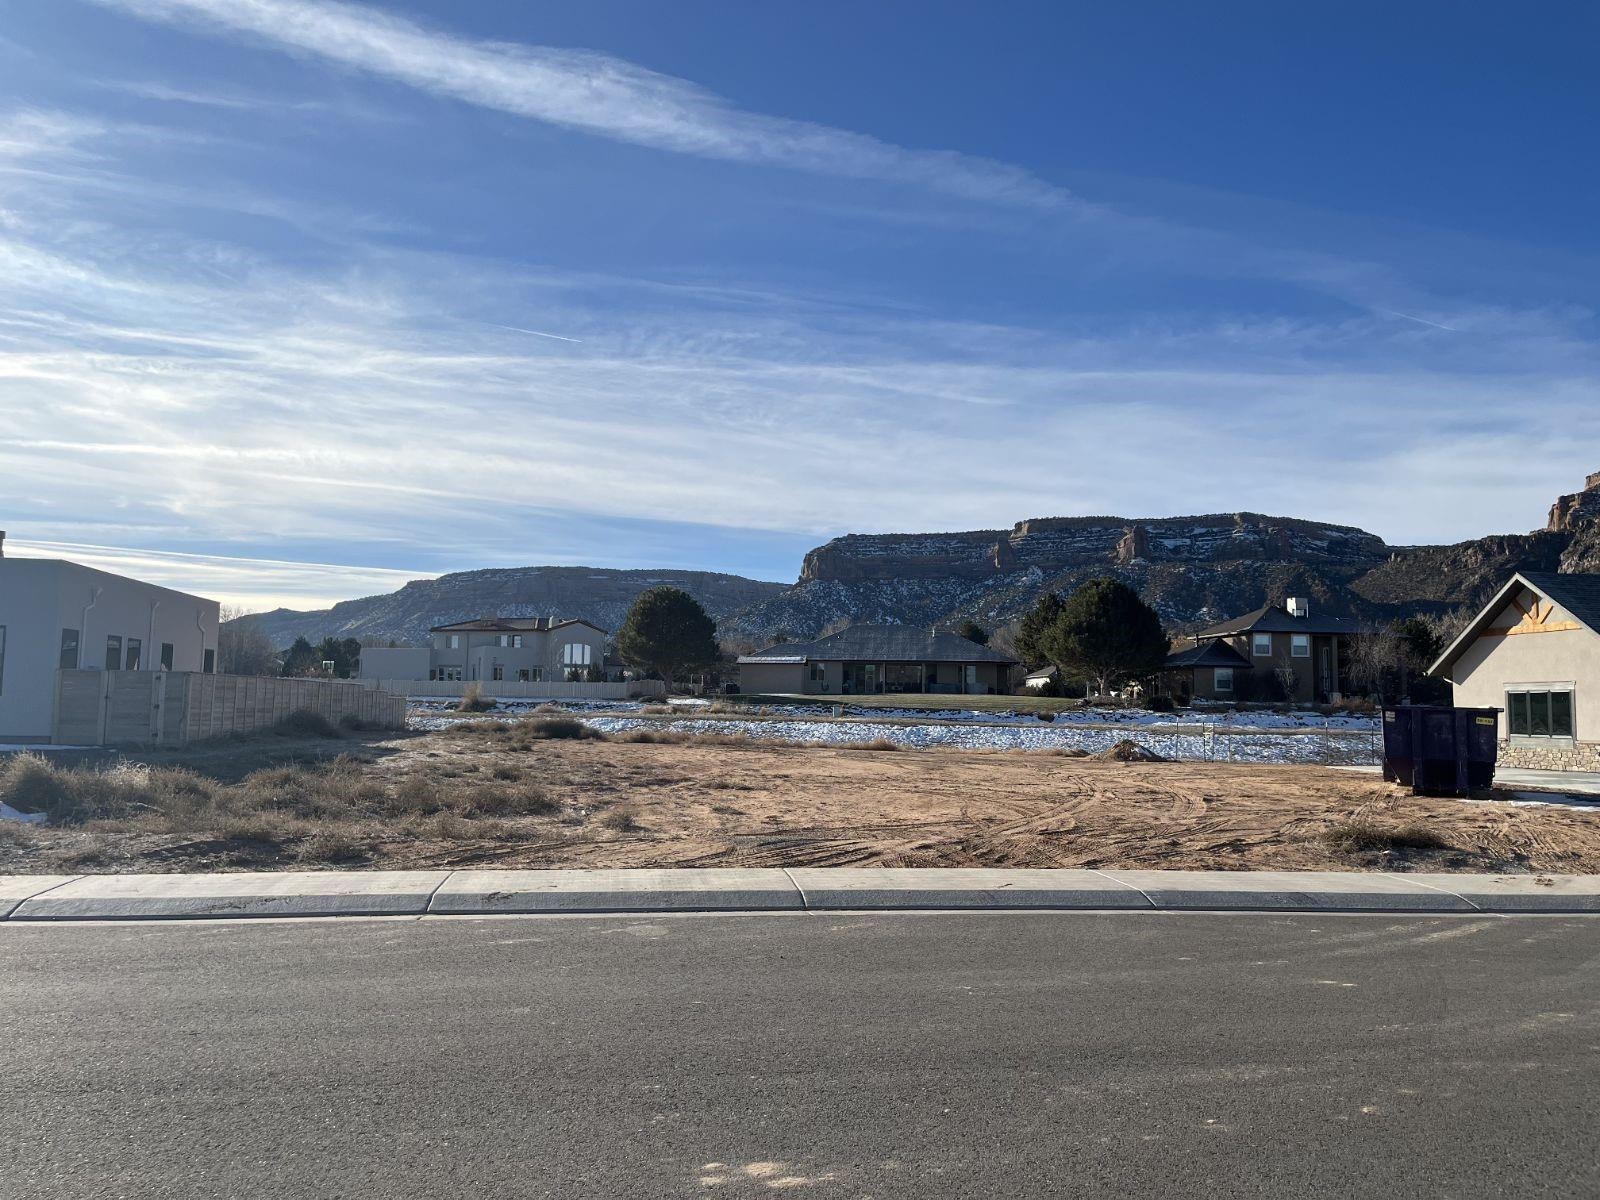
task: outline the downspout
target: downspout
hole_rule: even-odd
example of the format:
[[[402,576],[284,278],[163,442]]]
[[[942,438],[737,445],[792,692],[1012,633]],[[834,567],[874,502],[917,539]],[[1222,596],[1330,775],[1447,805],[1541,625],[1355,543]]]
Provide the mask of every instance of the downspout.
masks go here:
[[[88,640],[87,635],[87,615],[96,606],[98,597],[104,589],[98,585],[90,588],[90,599],[82,608],[80,620],[78,659],[78,667],[82,667],[85,648]]]
[[[141,667],[150,661],[152,655],[155,656],[156,669],[160,669],[159,647],[156,642],[155,631],[156,612],[162,602],[161,597],[151,601],[150,610],[150,617],[148,634],[142,657]]]
[[[206,632],[203,622],[204,609],[197,609],[195,613],[197,629],[200,634],[201,650],[199,671],[203,672],[204,668]]]

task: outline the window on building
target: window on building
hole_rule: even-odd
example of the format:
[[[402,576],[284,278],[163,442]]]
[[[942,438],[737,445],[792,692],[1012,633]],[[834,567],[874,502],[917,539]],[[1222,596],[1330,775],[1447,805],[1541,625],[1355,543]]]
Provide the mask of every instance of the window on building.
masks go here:
[[[1509,691],[1507,701],[1509,730],[1513,736],[1567,738],[1573,737],[1575,728],[1573,694],[1570,690]]]
[[[79,665],[79,629],[63,629],[61,635],[59,665],[60,669],[77,669]]]
[[[530,671],[530,682],[544,682],[544,673],[543,668],[532,668]]]
[[[1218,693],[1232,693],[1234,689],[1234,668],[1214,668],[1214,690]]]
[[[172,643],[161,643],[160,660],[161,668],[168,671],[172,670],[174,661],[174,648]]]
[[[1311,654],[1311,642],[1310,635],[1297,633],[1291,635],[1291,656],[1297,658],[1309,658]]]
[[[122,655],[122,638],[118,635],[108,635],[106,640],[105,663],[105,670],[114,671],[121,667]]]
[[[526,683],[530,682],[530,670],[526,668],[517,669],[517,681],[521,683]]]
[[[142,639],[129,637],[127,640],[124,661],[126,670],[132,671],[141,669],[142,649]]]
[[[585,643],[569,643],[563,646],[562,664],[568,666],[586,666],[591,665],[592,647]]]
[[[447,644],[448,648],[453,650],[460,649],[461,641],[459,634],[449,634],[447,640]]]
[[[825,681],[825,665],[821,662],[814,661],[810,664],[809,673],[810,681],[814,683],[821,683]]]
[[[216,653],[214,649],[208,648],[204,650],[202,672],[208,674],[215,673],[215,657]]]
[[[1272,653],[1272,635],[1268,633],[1259,633],[1252,634],[1252,655],[1260,657],[1270,657]]]
[[[504,669],[502,665],[498,664],[494,664],[492,668],[492,680],[497,681],[504,681]]]
[[[511,648],[522,648],[524,643],[522,634],[515,634],[511,636]]]

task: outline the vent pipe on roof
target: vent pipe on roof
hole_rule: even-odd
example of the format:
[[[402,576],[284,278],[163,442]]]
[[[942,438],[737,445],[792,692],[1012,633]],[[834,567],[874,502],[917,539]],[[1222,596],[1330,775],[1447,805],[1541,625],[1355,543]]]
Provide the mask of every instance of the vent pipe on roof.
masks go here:
[[[1304,597],[1289,597],[1286,601],[1286,610],[1291,617],[1300,618],[1305,618],[1309,616],[1309,600]]]

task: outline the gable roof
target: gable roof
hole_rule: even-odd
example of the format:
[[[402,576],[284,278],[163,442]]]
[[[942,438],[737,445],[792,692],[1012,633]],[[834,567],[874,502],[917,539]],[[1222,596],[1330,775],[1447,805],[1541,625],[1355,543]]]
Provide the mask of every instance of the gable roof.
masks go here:
[[[1194,647],[1169,655],[1163,666],[1163,670],[1223,667],[1239,669],[1251,669],[1253,664],[1230,645],[1219,641],[1206,641]]]
[[[574,624],[584,625],[602,634],[609,632],[584,619],[551,617],[516,618],[488,617],[430,627],[430,632],[536,632],[547,631]]]
[[[1357,618],[1338,616],[1318,616],[1294,617],[1280,604],[1269,603],[1247,614],[1218,623],[1195,634],[1197,638],[1227,637],[1252,632],[1295,632],[1315,634],[1357,634],[1365,631],[1367,626]]]
[[[950,632],[930,630],[926,627],[897,625],[853,625],[837,633],[808,643],[780,644],[741,658],[740,662],[849,661],[991,663],[1014,664],[1017,660]]]
[[[1600,635],[1600,574],[1574,574],[1533,571],[1515,572],[1473,620],[1427,669],[1428,675],[1438,675],[1451,666],[1465,649],[1481,635],[1515,592],[1524,587],[1535,592],[1562,609],[1592,632]]]

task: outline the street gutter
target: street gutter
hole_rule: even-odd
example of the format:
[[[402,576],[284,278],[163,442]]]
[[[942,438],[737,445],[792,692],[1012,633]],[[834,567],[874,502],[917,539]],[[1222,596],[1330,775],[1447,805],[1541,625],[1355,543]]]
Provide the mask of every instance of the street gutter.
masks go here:
[[[596,913],[966,911],[992,910],[1523,913],[1600,913],[1600,875],[1331,872],[1253,872],[952,868],[795,868],[309,872],[248,872],[207,874],[0,876],[0,923],[145,920]]]

